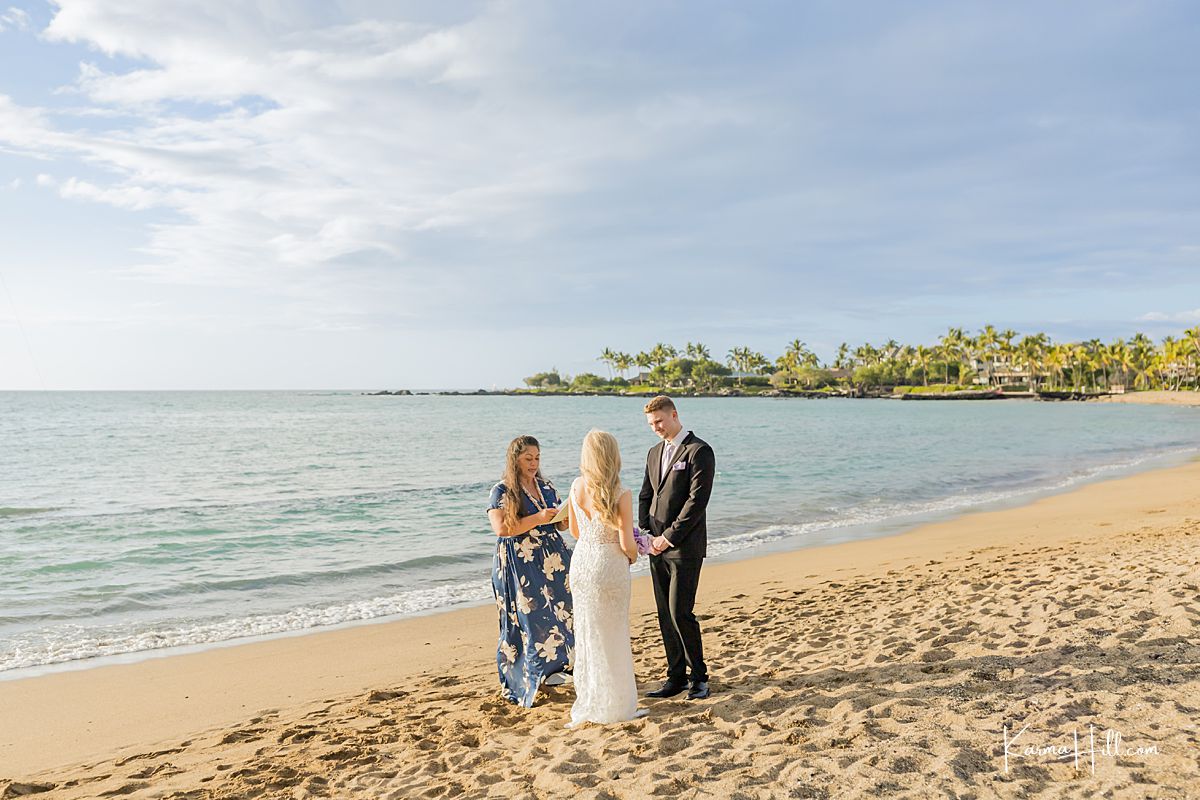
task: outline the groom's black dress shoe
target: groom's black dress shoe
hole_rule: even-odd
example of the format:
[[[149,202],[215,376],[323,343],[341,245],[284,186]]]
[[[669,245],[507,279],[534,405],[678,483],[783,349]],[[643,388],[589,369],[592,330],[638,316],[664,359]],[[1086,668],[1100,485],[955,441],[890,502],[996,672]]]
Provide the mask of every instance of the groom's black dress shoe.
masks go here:
[[[710,690],[707,681],[696,681],[691,683],[687,697],[690,700],[703,699],[710,696]]]
[[[666,680],[659,689],[650,691],[646,693],[646,697],[659,698],[663,698],[672,697],[679,694],[687,688],[687,683]]]

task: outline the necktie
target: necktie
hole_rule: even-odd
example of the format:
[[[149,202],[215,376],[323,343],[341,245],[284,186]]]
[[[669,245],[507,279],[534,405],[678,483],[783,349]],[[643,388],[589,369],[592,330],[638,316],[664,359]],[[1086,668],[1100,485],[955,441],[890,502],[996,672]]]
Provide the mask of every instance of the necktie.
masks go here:
[[[670,467],[673,461],[673,457],[675,450],[675,444],[668,441],[664,449],[664,457],[662,465],[662,471],[664,475]]]

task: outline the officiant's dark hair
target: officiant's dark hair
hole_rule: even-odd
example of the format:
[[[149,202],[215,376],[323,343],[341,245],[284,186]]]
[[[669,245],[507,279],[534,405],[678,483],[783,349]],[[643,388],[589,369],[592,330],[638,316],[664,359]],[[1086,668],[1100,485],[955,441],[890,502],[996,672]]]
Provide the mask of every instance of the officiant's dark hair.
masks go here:
[[[661,410],[672,411],[676,410],[676,406],[671,398],[665,395],[659,395],[650,400],[644,407],[644,413],[649,414]]]
[[[522,487],[518,464],[518,460],[525,451],[531,448],[541,448],[538,441],[534,436],[525,435],[517,437],[510,442],[507,452],[503,481],[506,491],[502,507],[505,524],[510,529],[515,526],[520,516],[520,512],[523,505],[522,498]],[[538,478],[544,480],[540,467],[537,473]]]

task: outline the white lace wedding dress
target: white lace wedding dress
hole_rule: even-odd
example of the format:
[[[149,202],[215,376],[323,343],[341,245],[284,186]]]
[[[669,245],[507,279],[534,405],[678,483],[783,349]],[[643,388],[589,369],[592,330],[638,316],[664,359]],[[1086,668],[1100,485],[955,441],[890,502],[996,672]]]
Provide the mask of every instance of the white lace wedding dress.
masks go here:
[[[571,560],[569,576],[572,596],[575,640],[573,679],[576,695],[567,727],[574,727],[585,722],[609,723],[629,720],[647,713],[637,708],[637,694],[632,658],[629,619],[631,577],[629,562],[620,547],[618,531],[586,513],[576,499],[576,485],[572,485],[570,497],[579,535]]]

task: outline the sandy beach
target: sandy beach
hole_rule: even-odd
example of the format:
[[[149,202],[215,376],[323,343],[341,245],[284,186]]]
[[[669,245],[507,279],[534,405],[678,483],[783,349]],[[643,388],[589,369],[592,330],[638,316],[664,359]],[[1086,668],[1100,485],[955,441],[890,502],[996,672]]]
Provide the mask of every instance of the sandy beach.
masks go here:
[[[1200,392],[1184,391],[1148,391],[1130,392],[1125,394],[1107,395],[1096,398],[1095,402],[1135,404],[1191,406],[1200,406]]]
[[[498,698],[494,673],[495,612],[492,606],[0,683],[0,797],[263,798],[348,797],[646,798],[1037,797],[1200,798],[1200,462],[1095,484],[1014,509],[972,515],[882,539],[809,549],[705,568],[699,601],[714,693],[707,701],[644,700],[649,717],[620,725],[563,730],[573,695],[570,686],[548,689],[532,711],[509,706]],[[641,690],[657,685],[664,664],[647,580],[635,580],[633,611],[634,653]]]

